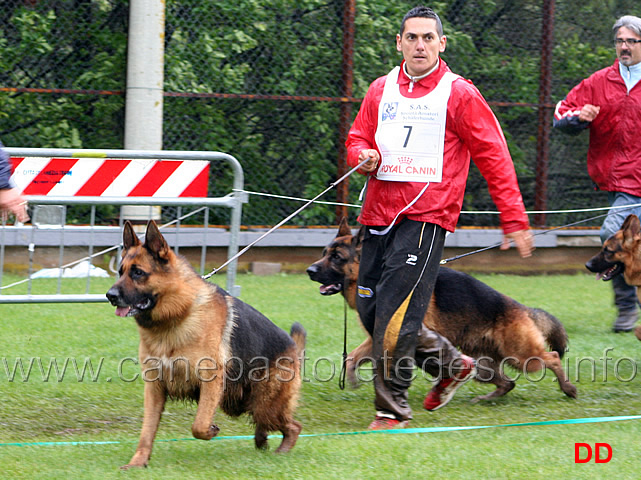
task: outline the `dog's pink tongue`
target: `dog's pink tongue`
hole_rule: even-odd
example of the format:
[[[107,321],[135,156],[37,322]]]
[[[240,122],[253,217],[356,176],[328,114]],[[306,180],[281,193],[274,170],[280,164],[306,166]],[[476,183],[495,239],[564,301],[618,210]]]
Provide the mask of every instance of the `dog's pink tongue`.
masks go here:
[[[131,308],[130,306],[125,306],[127,307],[117,307],[115,311],[115,313],[117,316],[126,317],[129,312]]]
[[[602,272],[600,272],[596,274],[596,279],[597,281],[601,279],[604,275]]]
[[[324,295],[330,292],[334,292],[335,293],[337,289],[337,286],[334,284],[330,284],[332,285],[321,285],[319,288],[320,293]]]

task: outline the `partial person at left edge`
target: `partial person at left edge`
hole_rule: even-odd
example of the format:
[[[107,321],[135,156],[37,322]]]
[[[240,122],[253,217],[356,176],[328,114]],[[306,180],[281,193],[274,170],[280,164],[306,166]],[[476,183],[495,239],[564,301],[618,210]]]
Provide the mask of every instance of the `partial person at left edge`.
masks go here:
[[[2,143],[0,141],[0,212],[4,221],[8,214],[13,214],[19,222],[23,223],[29,220],[26,207],[27,202],[20,193],[11,179],[12,168],[9,157],[6,152]]]

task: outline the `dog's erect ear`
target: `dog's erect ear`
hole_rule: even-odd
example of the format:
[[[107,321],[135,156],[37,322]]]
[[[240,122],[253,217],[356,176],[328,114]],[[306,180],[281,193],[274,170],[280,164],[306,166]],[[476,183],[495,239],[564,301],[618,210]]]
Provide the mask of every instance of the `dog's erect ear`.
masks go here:
[[[362,243],[364,236],[366,227],[362,224],[357,233],[354,237],[352,241],[352,247],[355,252],[355,260],[360,262],[360,258],[362,247]]]
[[[641,230],[641,223],[638,216],[634,214],[630,214],[625,220],[621,228],[623,230],[629,230],[633,234],[639,234]]]
[[[145,239],[145,247],[152,255],[158,259],[162,259],[167,260],[170,249],[166,241],[160,232],[154,220],[148,222]]]
[[[123,236],[123,245],[125,251],[132,247],[140,245],[140,241],[137,236],[133,229],[132,224],[127,220],[124,225]]]
[[[337,235],[337,237],[345,236],[347,235],[351,235],[351,230],[348,224],[347,219],[346,217],[342,217],[339,225],[339,229]]]
[[[623,224],[621,228],[623,232],[624,238],[624,243],[633,242],[641,238],[641,223],[638,216],[631,213],[626,219]]]

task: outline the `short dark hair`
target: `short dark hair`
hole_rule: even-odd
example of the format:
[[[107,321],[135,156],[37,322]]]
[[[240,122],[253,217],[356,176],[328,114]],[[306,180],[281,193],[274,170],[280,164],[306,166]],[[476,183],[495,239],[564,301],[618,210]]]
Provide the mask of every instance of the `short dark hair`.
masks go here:
[[[403,18],[401,24],[400,28],[400,32],[401,38],[404,32],[406,21],[411,18],[417,18],[415,17],[426,18],[430,18],[436,21],[437,32],[439,37],[443,36],[443,30],[442,23],[439,16],[432,9],[428,7],[422,6],[417,6],[408,11]]]

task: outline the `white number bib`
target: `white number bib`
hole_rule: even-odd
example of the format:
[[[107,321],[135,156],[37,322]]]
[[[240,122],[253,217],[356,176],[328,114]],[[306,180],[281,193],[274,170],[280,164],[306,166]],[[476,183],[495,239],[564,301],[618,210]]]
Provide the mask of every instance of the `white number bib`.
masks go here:
[[[397,82],[401,67],[397,67],[388,74],[378,111],[378,125],[375,138],[382,157],[377,174],[377,179],[389,181],[442,182],[443,156],[447,104],[451,91],[451,83],[460,76],[447,71],[434,90],[425,96],[414,99],[401,96]]]

